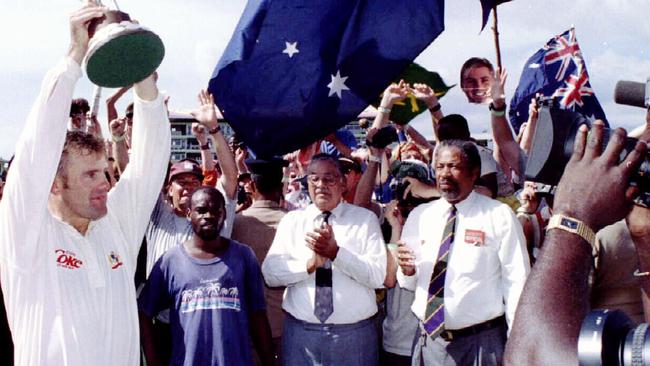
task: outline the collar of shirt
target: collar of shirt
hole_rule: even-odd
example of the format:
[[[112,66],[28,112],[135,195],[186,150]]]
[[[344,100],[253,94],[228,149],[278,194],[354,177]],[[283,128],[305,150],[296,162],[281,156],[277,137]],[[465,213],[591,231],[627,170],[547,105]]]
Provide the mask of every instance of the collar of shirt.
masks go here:
[[[270,200],[254,200],[250,208],[280,208],[280,206],[277,202]]]
[[[456,208],[458,213],[464,213],[468,210],[473,206],[475,201],[478,194],[478,193],[472,191],[465,199],[455,205]],[[444,206],[446,213],[451,208],[452,204],[447,201],[443,199]]]
[[[329,223],[332,224],[337,220],[342,218],[345,213],[345,208],[347,204],[341,201],[332,211],[331,209],[331,214],[328,220]],[[312,203],[307,207],[305,209],[309,217],[313,220],[319,217],[317,216],[322,214],[322,211],[319,209]]]

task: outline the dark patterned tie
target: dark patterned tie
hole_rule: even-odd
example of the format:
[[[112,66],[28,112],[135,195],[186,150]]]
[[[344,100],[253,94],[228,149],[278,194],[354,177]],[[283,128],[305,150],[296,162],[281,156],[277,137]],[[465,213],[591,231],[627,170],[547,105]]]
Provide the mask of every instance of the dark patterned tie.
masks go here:
[[[314,310],[314,315],[319,319],[321,323],[325,323],[325,322],[333,312],[332,280],[332,275],[331,262],[329,259],[321,266],[316,269],[315,305]],[[330,216],[331,212],[327,211],[323,211],[319,217],[321,218],[321,225],[327,224]]]
[[[456,209],[453,204],[443,232],[443,238],[439,249],[437,258],[428,289],[428,293],[427,306],[425,312],[424,329],[433,340],[444,330],[444,287],[447,264],[451,247],[454,240],[454,235],[456,219]]]

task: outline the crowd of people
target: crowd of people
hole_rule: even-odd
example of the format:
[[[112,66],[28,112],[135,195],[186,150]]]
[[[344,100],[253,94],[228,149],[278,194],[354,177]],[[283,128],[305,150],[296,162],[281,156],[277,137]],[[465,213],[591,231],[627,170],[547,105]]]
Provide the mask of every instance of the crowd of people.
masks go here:
[[[7,176],[0,177],[0,281],[7,316],[0,312],[0,326],[14,341],[2,344],[0,361],[20,365],[348,365],[554,365],[577,364],[577,339],[581,321],[591,308],[621,309],[636,322],[650,321],[650,210],[631,202],[641,188],[628,183],[648,154],[644,141],[621,159],[626,133],[615,129],[605,149],[603,123],[579,127],[571,160],[556,190],[525,179],[526,162],[538,115],[539,104],[532,99],[529,120],[515,136],[506,118],[506,73],[482,58],[471,58],[461,67],[460,84],[470,103],[485,104],[495,146],[482,146],[472,138],[466,119],[459,113],[445,115],[433,89],[426,84],[393,83],[384,90],[374,121],[368,123],[365,146],[343,129],[282,157],[254,157],[242,142],[223,136],[212,95],[200,90],[191,130],[200,145],[201,160],[169,161],[171,138],[166,101],[156,86],[157,74],[118,90],[106,100],[110,137],[106,139],[86,100],[73,98],[75,82],[81,77],[80,64],[88,49],[88,21],[103,15],[105,8],[88,3],[70,16],[71,44],[67,57],[48,73],[19,141]],[[391,109],[410,95],[427,105],[435,136],[430,142],[412,126],[391,123]],[[121,117],[114,105],[133,88],[133,101]],[[645,129],[639,140],[650,141],[650,109]]]

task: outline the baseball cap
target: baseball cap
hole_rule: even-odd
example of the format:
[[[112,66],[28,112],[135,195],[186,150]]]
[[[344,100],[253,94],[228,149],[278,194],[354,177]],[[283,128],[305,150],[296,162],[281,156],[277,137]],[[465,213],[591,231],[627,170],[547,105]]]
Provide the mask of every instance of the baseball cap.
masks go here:
[[[201,180],[203,180],[203,176],[202,169],[198,162],[192,159],[182,159],[171,166],[169,175],[168,182],[170,182],[176,177],[181,174],[187,173],[192,174],[196,176]]]

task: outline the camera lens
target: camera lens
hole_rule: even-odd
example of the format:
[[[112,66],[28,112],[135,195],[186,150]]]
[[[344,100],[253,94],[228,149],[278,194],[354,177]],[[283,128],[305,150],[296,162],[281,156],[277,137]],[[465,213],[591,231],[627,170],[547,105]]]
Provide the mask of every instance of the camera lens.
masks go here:
[[[650,365],[650,341],[648,337],[649,324],[645,323],[635,326],[628,316],[620,310],[598,310],[591,313],[584,319],[580,332],[578,342],[578,352],[579,366],[639,366]]]

